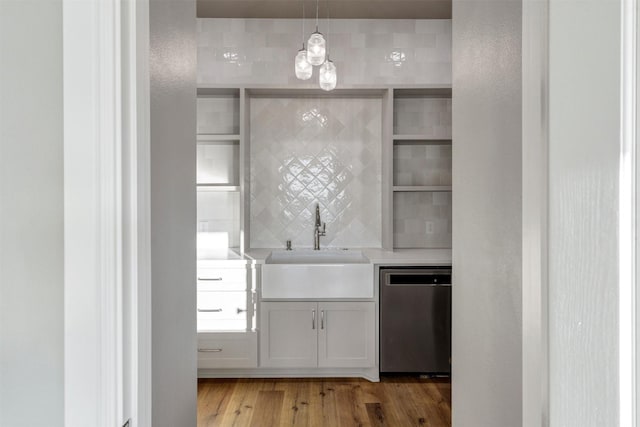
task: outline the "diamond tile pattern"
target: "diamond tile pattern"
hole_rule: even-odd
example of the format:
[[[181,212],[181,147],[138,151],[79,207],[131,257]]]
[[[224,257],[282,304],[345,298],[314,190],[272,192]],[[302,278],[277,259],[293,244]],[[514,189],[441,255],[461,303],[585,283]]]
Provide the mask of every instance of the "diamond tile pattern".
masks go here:
[[[320,205],[322,221],[327,223],[327,235],[321,238],[322,247],[381,247],[381,128],[382,108],[380,99],[330,98],[252,98],[250,106],[250,247],[255,248],[283,247],[287,239],[291,239],[294,247],[312,247],[316,202]]]

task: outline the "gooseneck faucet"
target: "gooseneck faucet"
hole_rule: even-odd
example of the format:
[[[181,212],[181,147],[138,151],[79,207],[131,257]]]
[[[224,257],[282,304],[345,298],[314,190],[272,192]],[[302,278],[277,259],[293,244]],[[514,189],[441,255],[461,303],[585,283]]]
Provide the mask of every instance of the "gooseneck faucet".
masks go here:
[[[314,241],[314,250],[320,250],[320,237],[326,235],[326,223],[321,223],[319,204],[316,204],[315,217]],[[322,230],[320,229],[322,225]]]

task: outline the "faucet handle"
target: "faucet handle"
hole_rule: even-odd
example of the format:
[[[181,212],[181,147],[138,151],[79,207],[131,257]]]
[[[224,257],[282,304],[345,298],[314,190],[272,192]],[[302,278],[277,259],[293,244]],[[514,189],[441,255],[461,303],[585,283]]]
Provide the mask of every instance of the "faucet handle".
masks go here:
[[[326,222],[323,222],[322,234],[324,235],[326,232]]]

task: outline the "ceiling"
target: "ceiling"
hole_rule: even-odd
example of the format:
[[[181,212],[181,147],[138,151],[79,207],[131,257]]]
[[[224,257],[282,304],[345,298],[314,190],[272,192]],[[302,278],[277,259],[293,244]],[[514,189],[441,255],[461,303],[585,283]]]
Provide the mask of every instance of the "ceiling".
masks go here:
[[[320,16],[324,19],[327,15],[327,3],[328,5],[331,19],[451,19],[451,0],[320,0]],[[300,18],[302,14],[302,0],[197,0],[197,16],[201,18]],[[305,17],[314,18],[316,2],[312,0],[305,0]]]

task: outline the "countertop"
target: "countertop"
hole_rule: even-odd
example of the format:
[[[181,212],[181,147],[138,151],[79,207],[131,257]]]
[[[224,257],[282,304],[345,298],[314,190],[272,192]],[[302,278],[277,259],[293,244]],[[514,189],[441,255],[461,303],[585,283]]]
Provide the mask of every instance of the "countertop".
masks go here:
[[[451,249],[397,249],[393,251],[388,251],[377,248],[365,248],[356,250],[361,250],[365,256],[369,259],[372,264],[385,265],[450,265],[452,261],[452,253]],[[254,261],[258,264],[262,264],[272,250],[283,250],[281,249],[253,249],[245,253],[245,257]]]
[[[207,258],[199,258],[197,261],[197,267],[201,268],[212,267],[226,267],[246,265],[246,264],[255,262],[251,258],[241,255],[235,250],[230,249],[228,250],[223,250],[207,251]]]
[[[364,248],[355,250],[361,250],[365,256],[369,259],[372,264],[383,265],[450,265],[452,261],[452,253],[451,249],[397,249],[392,251],[388,251],[377,248]],[[231,249],[227,251],[220,251],[210,254],[211,256],[206,259],[198,259],[197,263],[198,267],[213,267],[236,266],[250,264],[263,264],[268,255],[274,250],[283,250],[280,248],[276,249],[253,249],[247,252],[242,255]]]

